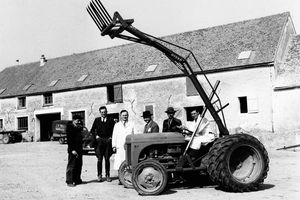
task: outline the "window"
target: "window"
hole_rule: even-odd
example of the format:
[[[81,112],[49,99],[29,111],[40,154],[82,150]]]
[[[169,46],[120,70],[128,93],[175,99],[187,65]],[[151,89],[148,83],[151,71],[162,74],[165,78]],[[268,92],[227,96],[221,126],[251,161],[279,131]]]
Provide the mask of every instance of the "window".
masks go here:
[[[0,94],[2,94],[6,89],[7,88],[3,89],[0,89]]]
[[[204,109],[204,106],[194,106],[192,107],[187,107],[185,108],[186,112],[187,117],[186,115],[187,122],[188,121],[193,121],[193,119],[191,115],[191,112],[196,109],[197,110],[199,111],[200,115],[201,115]]]
[[[191,78],[186,77],[186,95],[189,96],[194,96],[199,95],[199,94],[194,85],[190,79]]]
[[[250,56],[252,51],[250,49],[249,51],[245,51],[241,52],[240,53],[238,57],[239,61],[241,59],[246,59],[250,58]]]
[[[3,119],[0,119],[0,130],[4,129],[3,128]]]
[[[49,105],[53,105],[53,97],[52,93],[47,93],[49,94],[45,94],[43,95],[44,99],[44,105],[47,105],[45,106]]]
[[[17,126],[18,130],[28,130],[28,117],[19,117],[18,119],[17,117],[18,127]]]
[[[71,112],[72,116],[73,119],[73,116],[78,115],[82,117],[83,126],[85,126],[85,111],[74,111],[76,112]]]
[[[120,84],[116,85],[113,85],[107,86],[107,93],[108,99],[108,103],[119,103],[123,102],[122,89],[122,85]]]
[[[47,86],[51,87],[55,86],[60,79],[58,79],[53,81]]]
[[[150,111],[151,114],[153,114],[153,105],[146,105],[145,107],[145,111]]]
[[[239,98],[240,106],[240,113],[258,113],[258,102],[256,97],[250,97],[244,96],[242,97],[237,97]]]
[[[157,66],[158,65],[151,65],[147,67],[146,72],[154,72]]]
[[[18,100],[18,109],[26,108],[26,97],[19,97]]]
[[[239,97],[240,107],[240,113],[248,113],[247,98],[248,97],[243,96],[245,97]]]
[[[76,81],[81,82],[82,82],[89,76],[87,75],[83,75]]]
[[[21,90],[25,91],[29,89],[32,85],[33,84],[31,84],[24,86],[25,87]]]
[[[150,111],[150,112],[153,116],[152,116],[154,120],[154,113],[153,105],[146,105],[145,107],[145,111]]]

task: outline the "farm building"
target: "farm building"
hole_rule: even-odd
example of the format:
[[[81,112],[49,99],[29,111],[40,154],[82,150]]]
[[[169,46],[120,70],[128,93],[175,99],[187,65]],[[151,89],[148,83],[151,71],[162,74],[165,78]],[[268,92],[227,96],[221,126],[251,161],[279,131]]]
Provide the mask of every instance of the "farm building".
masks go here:
[[[54,120],[63,119],[71,119],[75,113],[83,116],[86,128],[90,129],[95,118],[99,116],[98,108],[105,104],[110,116],[117,118],[120,110],[125,109],[129,111],[129,119],[135,123],[136,132],[141,133],[145,125],[141,116],[143,111],[150,110],[161,129],[163,120],[167,117],[165,111],[168,106],[173,106],[177,111],[175,116],[185,122],[190,120],[189,112],[192,107],[203,109],[204,104],[191,83],[175,65],[169,61],[166,56],[154,48],[136,43],[124,45],[51,59],[47,60],[44,55],[36,62],[9,67],[0,72],[0,128],[4,130],[27,130],[23,137],[27,140],[40,141],[49,141],[51,136],[51,125]],[[295,144],[298,140],[300,125],[299,102],[300,97],[299,62],[300,39],[296,32],[289,12],[270,16],[172,35],[160,38],[183,47],[192,51],[201,65],[206,75],[213,85],[219,79],[220,84],[217,90],[223,104],[230,103],[224,110],[226,124],[231,134],[244,131],[256,136],[268,146]],[[201,70],[193,66],[198,79],[209,94],[210,90]],[[212,120],[211,116],[207,115],[208,119]]]

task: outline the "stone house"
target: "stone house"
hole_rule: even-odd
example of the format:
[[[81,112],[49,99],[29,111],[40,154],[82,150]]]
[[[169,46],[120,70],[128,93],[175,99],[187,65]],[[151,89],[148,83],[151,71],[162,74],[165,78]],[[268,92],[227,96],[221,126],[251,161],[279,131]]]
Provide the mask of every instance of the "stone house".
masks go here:
[[[274,130],[283,136],[283,140],[289,142],[286,142],[287,146],[300,143],[300,106],[299,102],[300,98],[300,35],[293,35],[290,39],[290,41],[286,51],[285,56],[281,63],[279,63],[273,88],[273,106]]]
[[[50,139],[52,121],[59,119],[71,119],[72,115],[79,114],[83,116],[86,127],[90,129],[95,118],[99,116],[98,108],[103,105],[107,107],[110,115],[117,118],[120,110],[125,109],[129,111],[129,119],[135,123],[136,132],[141,133],[145,124],[141,116],[143,111],[150,110],[153,114],[154,119],[162,130],[162,123],[166,116],[165,111],[168,106],[173,106],[177,110],[176,116],[184,122],[190,120],[189,112],[191,107],[198,107],[203,109],[204,104],[187,78],[159,51],[151,47],[136,43],[119,46],[46,60],[43,55],[40,61],[22,65],[9,67],[0,72],[0,128],[7,130],[27,129],[25,137],[33,137],[35,141],[46,141]],[[299,82],[296,75],[298,59],[299,38],[296,34],[289,12],[275,15],[167,36],[162,39],[191,50],[195,55],[212,84],[220,79],[220,85],[217,92],[224,104],[229,102],[229,106],[224,109],[226,124],[231,134],[243,131],[249,132],[272,146],[295,142],[300,117],[297,111],[296,101],[299,97]],[[201,70],[194,67],[194,71],[208,93],[210,92]],[[211,120],[212,116],[206,115]]]

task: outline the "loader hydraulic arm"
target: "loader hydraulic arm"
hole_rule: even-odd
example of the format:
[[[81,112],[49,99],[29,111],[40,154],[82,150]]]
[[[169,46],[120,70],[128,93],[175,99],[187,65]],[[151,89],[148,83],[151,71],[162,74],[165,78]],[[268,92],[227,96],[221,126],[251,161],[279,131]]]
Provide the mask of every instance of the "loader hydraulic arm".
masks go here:
[[[165,41],[159,39],[142,32],[132,26],[134,19],[123,19],[119,13],[115,12],[112,19],[110,16],[100,1],[101,0],[92,0],[87,8],[88,12],[101,32],[101,36],[109,35],[112,39],[116,37],[119,38],[139,43],[151,46],[157,49],[166,55],[185,75],[189,77],[203,101],[205,105],[205,109],[203,114],[205,114],[206,109],[209,111],[216,123],[219,129],[220,136],[227,135],[229,134],[227,129],[225,125],[225,120],[223,115],[223,122],[218,113],[224,109],[228,104],[222,107],[218,110],[216,110],[211,102],[213,96],[217,96],[216,91],[216,86],[214,89],[211,85],[212,91],[211,96],[208,96],[200,83],[197,78],[191,67],[187,61],[187,57],[192,55],[195,61],[203,73],[203,71],[199,64],[194,55],[191,51]],[[184,58],[162,44],[158,40],[162,41],[175,46],[189,52],[189,54],[186,58]],[[129,36],[121,33],[126,31],[133,36]],[[205,77],[209,83],[206,76]]]

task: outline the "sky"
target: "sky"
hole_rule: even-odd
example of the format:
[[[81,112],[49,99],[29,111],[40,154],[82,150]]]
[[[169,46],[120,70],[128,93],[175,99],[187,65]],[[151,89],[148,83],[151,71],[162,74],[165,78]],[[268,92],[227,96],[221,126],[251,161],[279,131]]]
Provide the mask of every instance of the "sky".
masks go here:
[[[0,71],[7,67],[39,61],[41,55],[45,55],[46,59],[56,58],[77,53],[81,53],[123,44],[129,41],[116,38],[112,40],[108,36],[102,37],[99,30],[85,9],[91,0],[0,0]],[[134,19],[133,26],[144,32],[157,37],[232,23],[266,16],[286,12],[290,12],[297,34],[299,34],[300,28],[300,0],[100,0],[112,17],[114,11],[118,11],[124,19]]]

